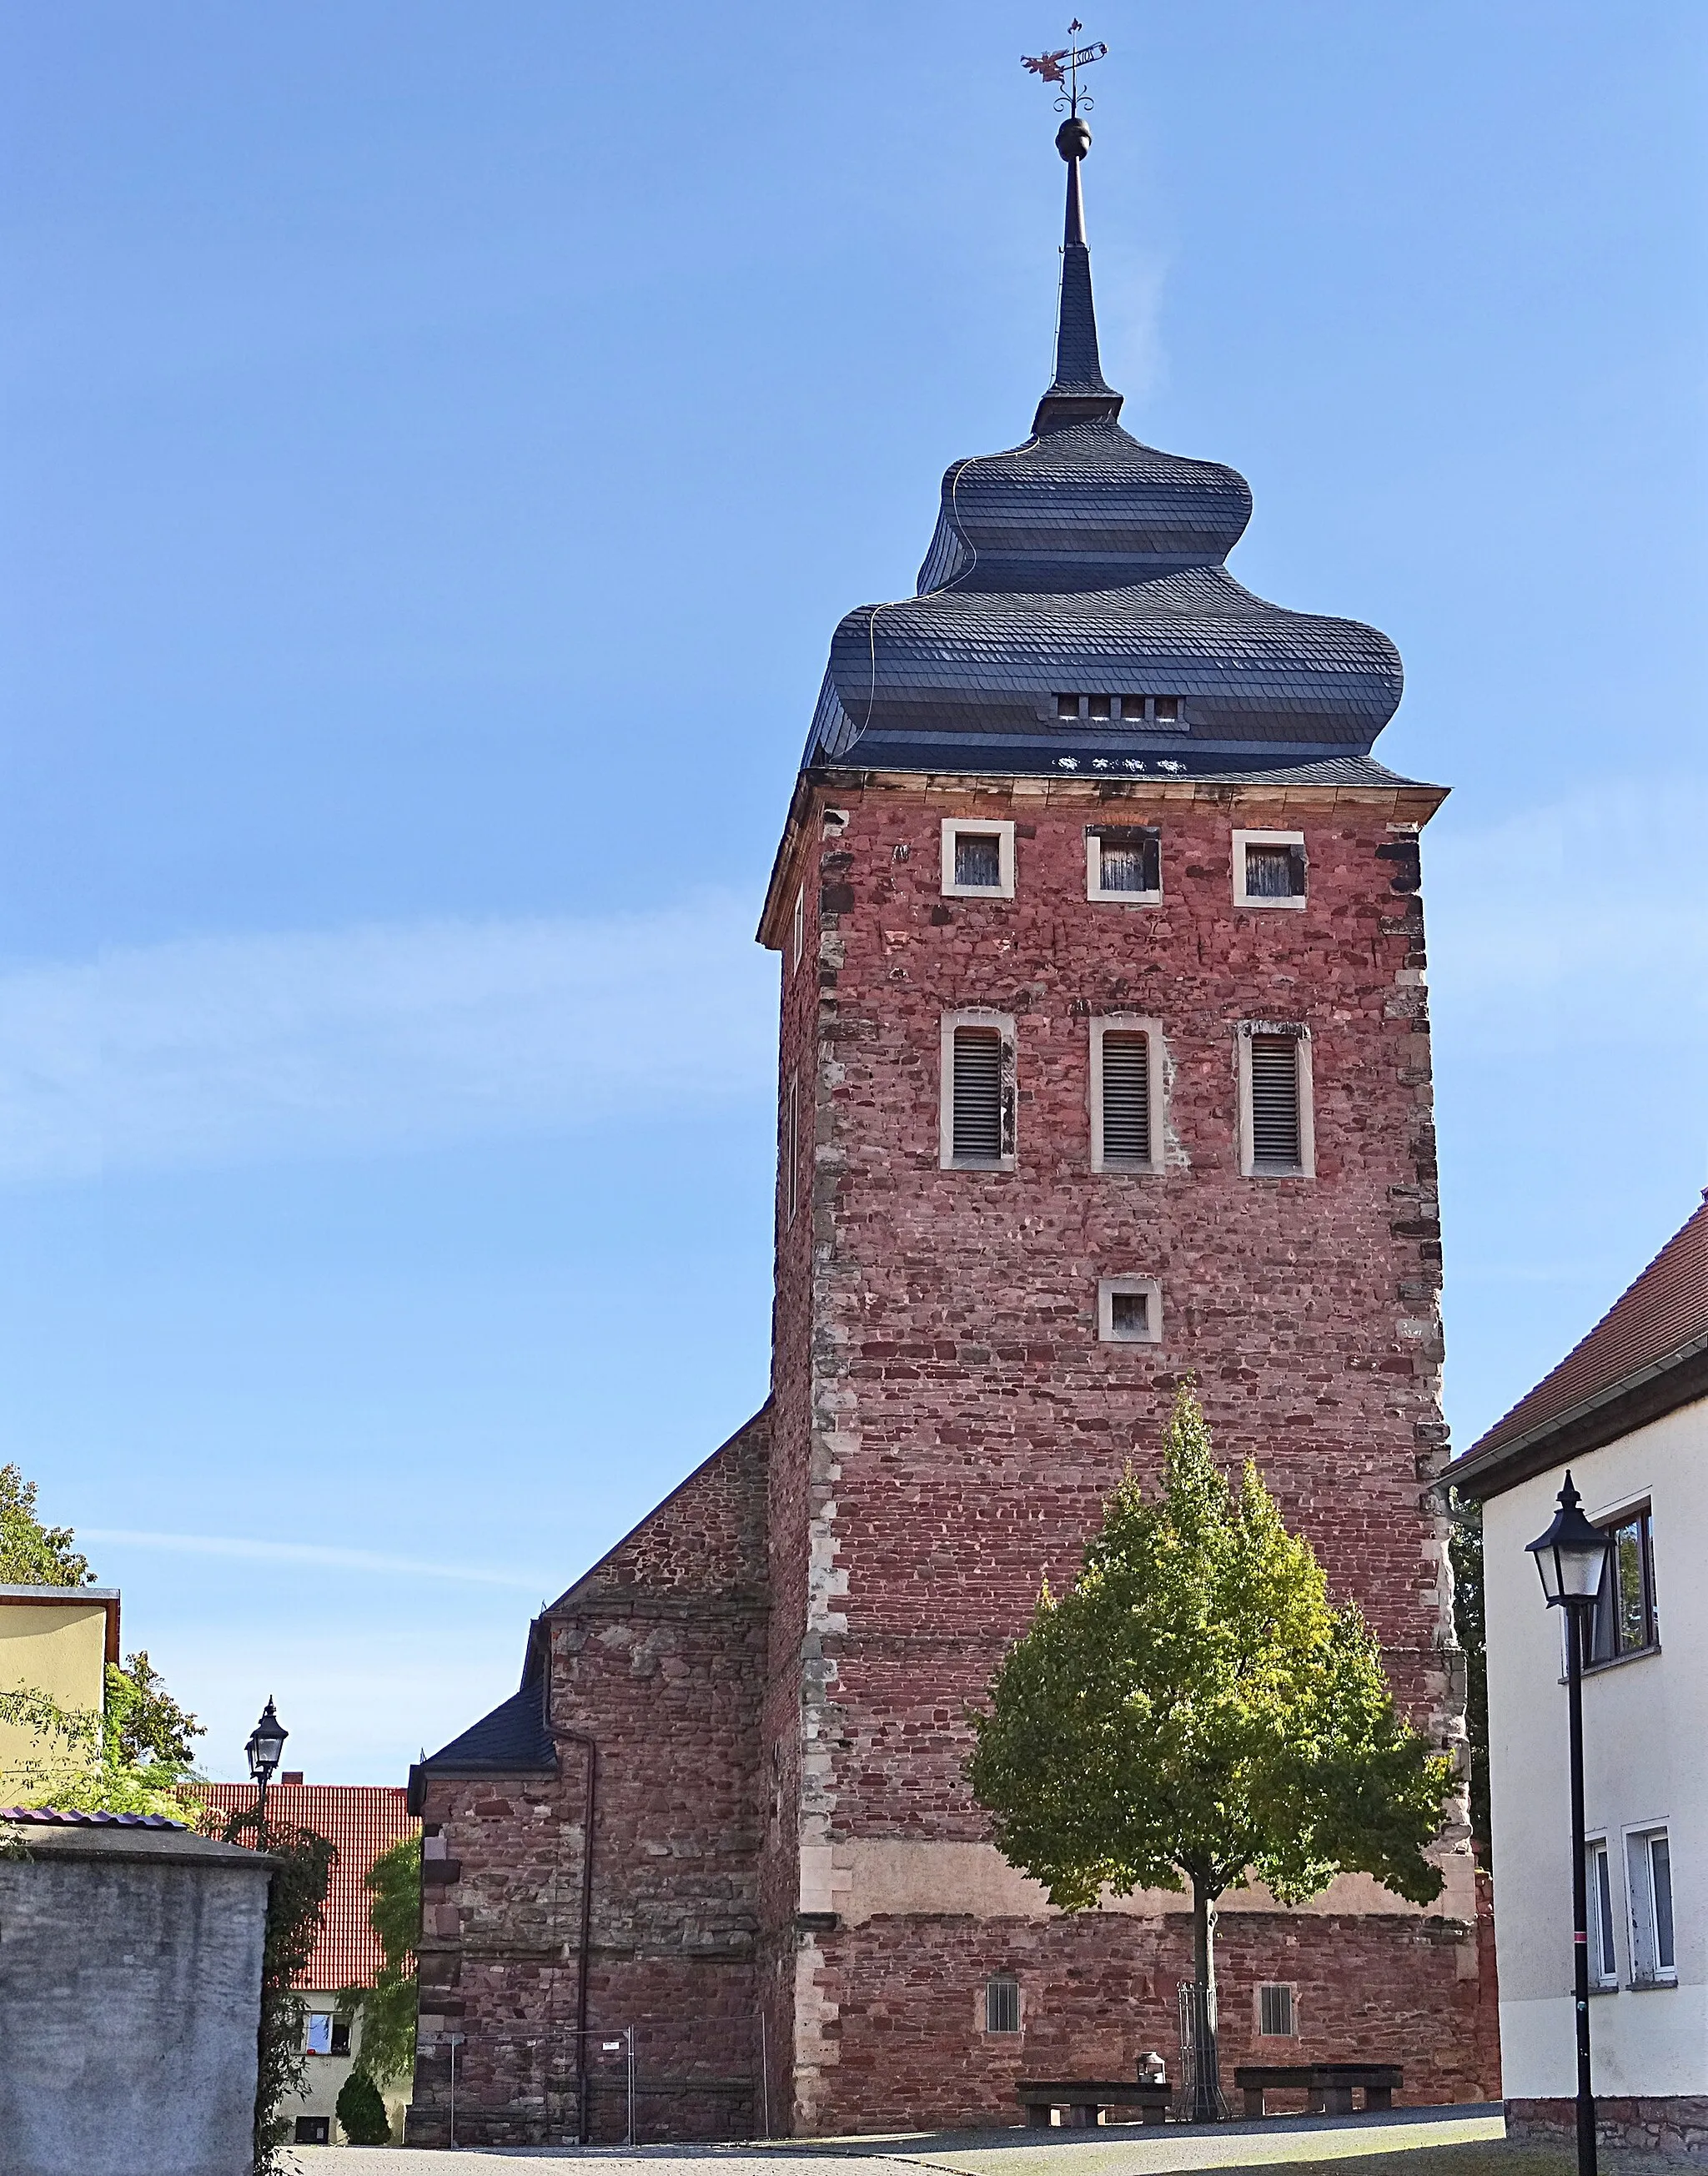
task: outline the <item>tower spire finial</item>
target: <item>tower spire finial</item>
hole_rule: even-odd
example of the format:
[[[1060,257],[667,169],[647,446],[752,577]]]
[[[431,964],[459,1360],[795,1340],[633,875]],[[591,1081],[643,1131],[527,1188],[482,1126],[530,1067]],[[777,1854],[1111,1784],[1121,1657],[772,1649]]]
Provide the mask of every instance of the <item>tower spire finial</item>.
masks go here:
[[[1094,103],[1079,84],[1080,69],[1106,56],[1108,47],[1100,41],[1081,47],[1070,43],[1082,26],[1076,19],[1069,25],[1070,46],[1055,52],[1022,60],[1022,65],[1045,83],[1057,84],[1056,110],[1067,114],[1056,135],[1057,149],[1068,166],[1062,272],[1054,380],[1040,403],[1032,428],[1037,436],[1071,423],[1115,417],[1123,399],[1108,387],[1101,373],[1085,225],[1080,166],[1091,145],[1091,132],[1080,113]]]

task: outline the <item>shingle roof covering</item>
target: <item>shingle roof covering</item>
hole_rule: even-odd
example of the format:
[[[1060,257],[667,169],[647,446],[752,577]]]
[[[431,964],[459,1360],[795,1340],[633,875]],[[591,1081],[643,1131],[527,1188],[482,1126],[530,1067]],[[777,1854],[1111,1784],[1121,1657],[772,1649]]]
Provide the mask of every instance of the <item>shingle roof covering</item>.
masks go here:
[[[37,1808],[0,1809],[0,1822],[59,1827],[113,1827],[188,1832],[188,1825],[159,1815]]]
[[[408,1812],[403,1787],[280,1784],[269,1786],[267,1802],[269,1823],[302,1826],[331,1840],[338,1847],[320,1932],[307,1967],[294,1983],[298,1988],[325,1992],[351,1985],[369,1985],[384,1958],[370,1923],[366,1876],[384,1850],[419,1830],[419,1822]],[[198,1794],[222,1814],[247,1809],[255,1803],[252,1783],[198,1786]],[[237,1840],[253,1846],[253,1834]]]
[[[1708,1200],[1704,1202],[1602,1319],[1554,1369],[1477,1441],[1449,1473],[1456,1477],[1495,1460],[1643,1379],[1678,1370],[1681,1402],[1700,1393],[1684,1367],[1708,1344]]]
[[[417,1766],[450,1773],[523,1773],[548,1771],[556,1766],[556,1748],[545,1721],[542,1678],[533,1673],[519,1691]]]
[[[1145,446],[1118,426],[1120,396],[1106,388],[1098,365],[1087,250],[1075,241],[1077,163],[1072,165],[1055,381],[1041,404],[1031,438],[1009,451],[955,463],[944,475],[938,522],[912,599],[857,609],[837,628],[802,768],[832,760],[876,767],[864,743],[882,743],[884,768],[952,769],[931,746],[954,735],[980,770],[1022,772],[1042,768],[1026,743],[1054,729],[1061,694],[1171,695],[1181,699],[1178,729],[1128,730],[1121,753],[1253,751],[1280,762],[1365,754],[1401,699],[1401,661],[1388,638],[1361,623],[1286,611],[1254,596],[1222,564],[1250,519],[1251,492],[1233,469]]]

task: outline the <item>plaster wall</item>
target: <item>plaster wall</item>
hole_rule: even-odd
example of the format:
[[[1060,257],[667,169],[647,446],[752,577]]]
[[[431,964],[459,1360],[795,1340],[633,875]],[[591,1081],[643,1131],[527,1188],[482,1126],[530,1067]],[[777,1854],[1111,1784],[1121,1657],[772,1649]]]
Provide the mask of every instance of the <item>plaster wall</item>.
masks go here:
[[[251,2166],[262,1951],[271,1859],[170,1831],[26,1831],[29,1858],[0,1858],[0,2161],[7,2176],[247,2176]]]
[[[104,1705],[108,1610],[105,1602],[32,1602],[10,1596],[0,1597],[0,1691],[24,1688],[47,1693],[63,1710],[101,1713]],[[0,1722],[0,1780],[38,1756],[36,1734],[19,1725]]]
[[[1610,1840],[1620,1986],[1591,2000],[1594,2079],[1598,2093],[1631,2097],[1708,2093],[1708,1586],[1699,1569],[1708,1559],[1708,1401],[1699,1401],[1572,1462],[1573,1477],[1593,1519],[1645,1500],[1651,1505],[1660,1650],[1591,1671],[1584,1684],[1586,1831]],[[1541,2101],[1575,2091],[1571,1943],[1571,1868],[1566,1707],[1559,1613],[1546,1608],[1526,1544],[1548,1527],[1564,1472],[1558,1467],[1488,1501],[1484,1514],[1493,1833],[1504,2088],[1508,2098]],[[1623,1837],[1630,1829],[1665,1825],[1671,1838],[1678,1985],[1633,1989]]]

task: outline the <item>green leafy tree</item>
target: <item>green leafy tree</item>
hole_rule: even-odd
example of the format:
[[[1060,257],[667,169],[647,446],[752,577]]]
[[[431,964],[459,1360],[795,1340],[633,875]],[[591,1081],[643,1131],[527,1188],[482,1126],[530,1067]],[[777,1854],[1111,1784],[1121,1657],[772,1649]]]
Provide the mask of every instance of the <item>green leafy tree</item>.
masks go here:
[[[390,2141],[390,2123],[383,2097],[373,2080],[360,2068],[352,2070],[340,2090],[335,2104],[335,2114],[349,2144],[358,2146],[383,2146]]]
[[[1199,2024],[1196,2115],[1221,2113],[1216,2043],[1215,1939],[1218,1901],[1231,1887],[1255,1876],[1283,1903],[1303,1902],[1342,1870],[1363,1870],[1415,1902],[1437,1896],[1444,1879],[1423,1852],[1439,1829],[1454,1768],[1396,1711],[1374,1638],[1355,1607],[1334,1608],[1308,1542],[1288,1532],[1253,1462],[1236,1482],[1217,1470],[1204,1415],[1189,1388],[1180,1391],[1167,1435],[1163,1493],[1149,1502],[1130,1471],[1111,1501],[1072,1589],[1058,1598],[1044,1588],[1031,1628],[1009,1651],[991,1683],[989,1710],[971,1718],[976,1740],[967,1775],[1009,1861],[1043,1884],[1057,1907],[1075,1912],[1139,1887],[1191,1888]]]
[[[25,1479],[17,1464],[0,1465],[0,1585],[28,1585],[73,1587],[90,1584],[94,1576],[86,1559],[74,1548],[74,1534],[71,1529],[48,1527],[35,1515],[36,1484]]]
[[[194,1715],[182,1709],[166,1690],[163,1679],[153,1668],[146,1649],[126,1656],[122,1667],[109,1663],[106,1672],[104,1745],[109,1758],[123,1764],[173,1771],[179,1779],[189,1774],[193,1765],[193,1739],[207,1733]]]
[[[1466,1667],[1466,1725],[1471,1759],[1469,1795],[1471,1832],[1480,1861],[1485,1868],[1492,1867],[1487,1664],[1483,1571],[1483,1526],[1482,1504],[1467,1501],[1453,1490],[1450,1493],[1449,1559],[1453,1576],[1455,1631]]]
[[[381,1946],[383,1960],[371,1987],[348,1987],[339,1993],[338,2014],[345,2022],[361,2021],[356,2066],[378,2086],[411,2074],[414,2065],[417,2024],[417,1987],[414,1954],[421,1918],[422,1846],[419,1833],[400,1840],[378,1858],[364,1880],[370,1897],[369,1919]]]
[[[68,1710],[39,1688],[22,1687],[0,1691],[0,1720],[29,1730],[35,1742],[31,1754],[0,1769],[0,1786],[8,1803],[73,1810],[160,1814],[177,1820],[193,1820],[199,1809],[192,1774],[190,1742],[203,1728],[166,1694],[144,1654],[129,1657],[125,1670],[108,1666],[106,1711]]]

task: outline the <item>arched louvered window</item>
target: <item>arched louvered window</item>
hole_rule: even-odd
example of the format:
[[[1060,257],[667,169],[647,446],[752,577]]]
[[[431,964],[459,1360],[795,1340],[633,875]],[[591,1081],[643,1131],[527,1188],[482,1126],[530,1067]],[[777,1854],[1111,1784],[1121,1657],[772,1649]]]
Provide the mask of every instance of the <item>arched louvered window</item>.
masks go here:
[[[1240,1031],[1238,1058],[1240,1162],[1244,1176],[1310,1176],[1315,1168],[1309,1035],[1297,1026],[1248,1023]]]
[[[1154,1172],[1161,1168],[1163,1045],[1159,1023],[1132,1015],[1116,1015],[1091,1020],[1090,1042],[1092,1168],[1100,1171]]]
[[[1014,1160],[1014,1098],[1013,1023],[1004,1016],[978,1014],[948,1015],[944,1021],[942,1060],[941,1161],[944,1167],[1011,1169]]]

